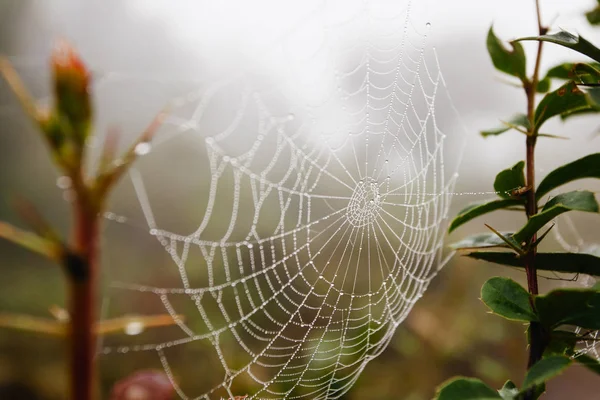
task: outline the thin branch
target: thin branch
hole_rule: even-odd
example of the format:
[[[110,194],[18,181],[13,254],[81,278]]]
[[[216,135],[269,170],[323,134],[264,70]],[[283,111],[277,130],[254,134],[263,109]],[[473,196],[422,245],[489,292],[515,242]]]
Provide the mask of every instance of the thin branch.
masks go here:
[[[2,75],[16,96],[28,115],[33,119],[37,121],[39,117],[39,112],[34,100],[29,94],[18,74],[8,59],[4,56],[0,56],[0,75]]]
[[[10,241],[36,253],[40,254],[56,262],[60,262],[63,256],[64,252],[63,246],[58,242],[56,242],[43,238],[36,234],[16,227],[10,224],[0,221],[0,238]]]
[[[164,110],[158,114],[138,139],[130,147],[121,158],[120,160],[115,161],[114,167],[105,171],[101,171],[99,176],[96,179],[96,183],[94,187],[96,198],[104,198],[106,193],[122,176],[126,172],[133,162],[137,159],[139,146],[145,144],[149,144],[162,124],[168,111]]]

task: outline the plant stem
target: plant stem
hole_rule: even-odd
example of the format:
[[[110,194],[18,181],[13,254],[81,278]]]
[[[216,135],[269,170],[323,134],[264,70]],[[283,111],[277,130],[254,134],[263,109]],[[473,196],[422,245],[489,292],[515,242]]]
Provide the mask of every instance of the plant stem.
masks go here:
[[[539,41],[534,69],[531,80],[525,86],[525,90],[527,97],[527,114],[531,127],[526,139],[526,184],[529,189],[526,198],[526,214],[528,219],[537,214],[538,210],[535,189],[535,148],[537,140],[537,133],[535,130],[535,100],[537,87],[539,80],[539,72],[543,46],[543,42]],[[546,340],[545,335],[541,326],[538,322],[531,322],[529,328],[529,354],[527,368],[528,370],[541,359],[546,346]],[[536,262],[537,246],[532,246],[524,258],[525,268],[527,278],[528,290],[531,295],[530,300],[534,308],[533,300],[535,295],[539,294],[536,266]],[[548,29],[542,26],[539,0],[535,0],[539,36],[544,35]],[[531,400],[537,398],[537,392],[535,388],[526,392],[524,398],[526,400]],[[531,239],[529,245],[533,244],[537,238],[535,234]]]
[[[75,400],[92,400],[95,387],[95,365],[96,333],[94,328],[96,323],[96,291],[98,272],[98,259],[99,221],[95,209],[85,197],[78,196],[74,208],[74,234],[71,252],[65,260],[65,264],[69,283],[69,309],[71,318],[69,343],[70,349],[70,364],[71,372],[70,376],[71,398]]]

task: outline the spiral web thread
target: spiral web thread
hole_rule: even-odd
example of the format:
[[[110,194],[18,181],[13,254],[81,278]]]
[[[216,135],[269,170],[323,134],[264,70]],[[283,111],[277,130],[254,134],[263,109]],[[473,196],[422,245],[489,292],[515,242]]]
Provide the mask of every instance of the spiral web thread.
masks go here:
[[[164,342],[104,347],[103,354],[155,351],[181,398],[213,399],[240,396],[237,386],[254,387],[248,398],[337,399],[349,390],[367,364],[385,349],[393,334],[443,264],[442,245],[456,173],[446,171],[443,154],[445,137],[436,121],[435,109],[448,99],[435,52],[426,50],[428,24],[413,24],[407,4],[345,2],[341,8],[325,2],[319,12],[297,30],[286,37],[273,52],[274,67],[270,72],[247,72],[175,99],[168,120],[153,145],[140,145],[141,167],[130,175],[151,235],[159,242],[179,270],[180,287],[158,287],[116,282],[116,288],[157,297],[178,324],[178,338]],[[144,174],[143,162],[169,144],[185,138],[202,150],[198,156],[205,167],[194,171],[199,182],[206,174],[205,211],[193,232],[176,233],[162,227],[148,193],[150,178]],[[222,369],[220,381],[208,382],[203,393],[187,393],[174,372],[169,353],[182,346],[193,348],[197,343],[209,347]],[[182,174],[190,175],[189,167],[182,165]],[[175,160],[164,168],[179,168]],[[305,43],[300,52],[295,44]],[[108,219],[120,218],[108,212]]]

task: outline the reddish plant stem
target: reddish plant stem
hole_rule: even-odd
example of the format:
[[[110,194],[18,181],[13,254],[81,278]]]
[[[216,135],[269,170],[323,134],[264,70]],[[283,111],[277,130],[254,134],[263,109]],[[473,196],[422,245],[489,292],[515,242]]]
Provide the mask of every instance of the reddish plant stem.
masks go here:
[[[75,400],[90,400],[94,398],[95,382],[95,366],[96,334],[94,328],[96,321],[96,297],[98,270],[98,258],[99,220],[93,206],[85,198],[77,197],[74,208],[74,235],[71,249],[65,260],[69,287],[69,308],[71,319],[69,344],[71,398]]]
[[[539,81],[539,72],[543,46],[543,42],[539,41],[534,69],[531,81],[525,83],[525,90],[527,98],[527,116],[531,127],[526,139],[526,184],[529,189],[526,196],[526,214],[528,219],[538,213],[537,201],[535,189],[535,148],[537,140],[537,133],[535,129],[535,102],[536,92]],[[529,326],[529,355],[526,369],[529,369],[541,359],[547,344],[546,335],[539,322],[532,321]],[[531,247],[524,258],[524,262],[531,305],[535,310],[534,298],[539,292],[536,265],[537,246],[532,245],[537,239],[535,234],[528,243]],[[548,29],[542,26],[539,0],[535,0],[539,36],[544,35]],[[538,397],[538,389],[533,388],[524,394],[524,400],[532,400]]]

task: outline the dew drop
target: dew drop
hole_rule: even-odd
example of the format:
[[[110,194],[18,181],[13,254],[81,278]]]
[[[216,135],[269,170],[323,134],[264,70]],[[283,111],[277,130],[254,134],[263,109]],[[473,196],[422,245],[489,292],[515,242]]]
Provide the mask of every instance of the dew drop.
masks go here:
[[[125,334],[132,336],[138,335],[139,334],[143,332],[145,327],[143,323],[140,321],[131,321],[125,326],[124,330]]]
[[[148,154],[151,150],[151,144],[147,142],[142,142],[138,144],[135,147],[134,151],[136,155],[141,156]]]
[[[71,178],[67,176],[61,176],[57,178],[56,183],[57,187],[63,190],[66,190],[71,188],[72,184]]]
[[[426,27],[429,27],[427,28],[431,27],[431,23],[429,22],[427,22],[426,25]]]

